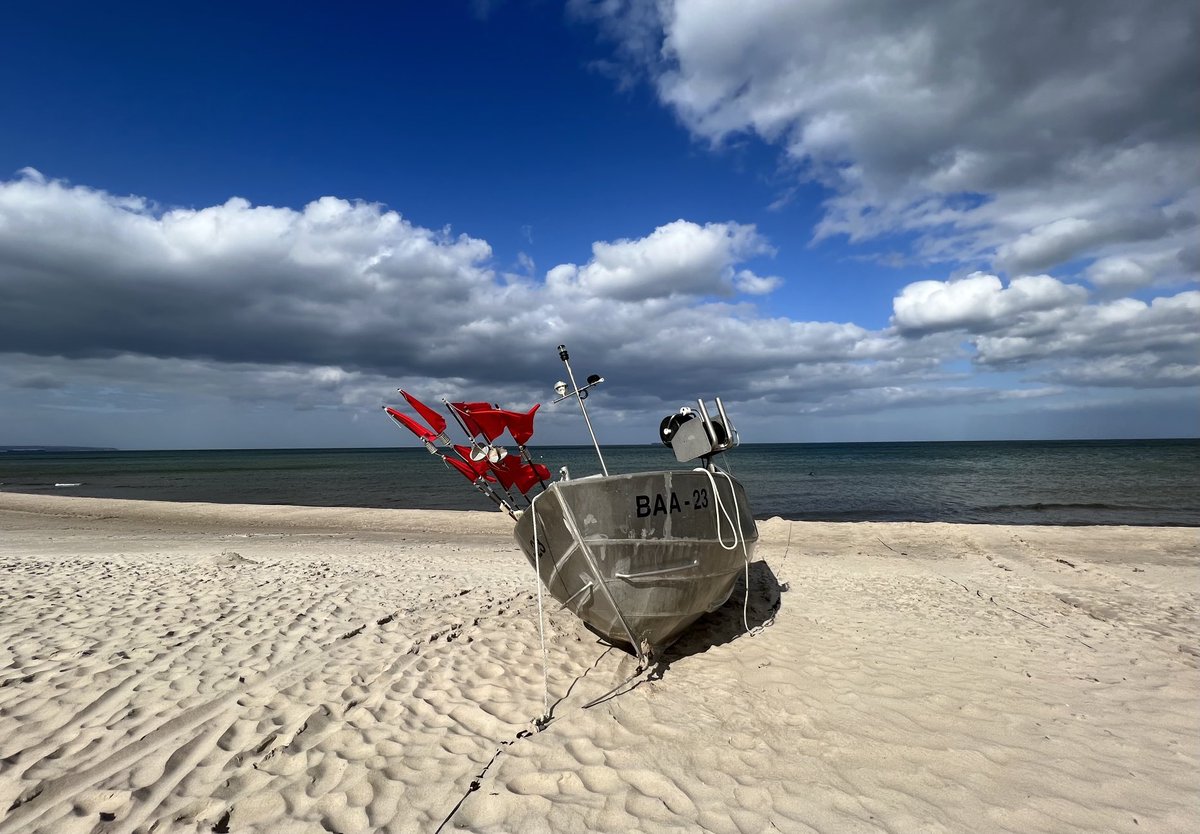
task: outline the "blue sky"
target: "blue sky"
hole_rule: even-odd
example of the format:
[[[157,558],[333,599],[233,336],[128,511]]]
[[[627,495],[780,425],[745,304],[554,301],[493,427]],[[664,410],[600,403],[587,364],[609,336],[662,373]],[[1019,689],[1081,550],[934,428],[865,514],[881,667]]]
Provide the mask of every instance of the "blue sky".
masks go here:
[[[592,403],[613,441],[651,442],[659,417],[695,396],[724,395],[747,441],[862,440],[1194,435],[1198,414],[1197,145],[1197,13],[1189,3],[1165,3],[1152,21],[1113,1],[1049,11],[1036,3],[820,3],[568,2],[151,5],[23,4],[7,15],[0,88],[7,111],[0,148],[0,443],[112,445],[129,448],[380,445],[402,441],[377,409],[400,385],[428,395],[480,397],[527,408],[561,375],[552,347],[560,341],[609,381]],[[571,415],[547,412],[541,437],[560,443],[584,440]]]

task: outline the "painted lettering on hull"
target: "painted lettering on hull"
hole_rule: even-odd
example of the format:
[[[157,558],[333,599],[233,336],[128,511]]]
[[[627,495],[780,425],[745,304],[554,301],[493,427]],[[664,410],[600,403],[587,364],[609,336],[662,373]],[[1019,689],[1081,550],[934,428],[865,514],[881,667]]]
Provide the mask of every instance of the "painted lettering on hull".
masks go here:
[[[683,512],[684,508],[703,508],[708,506],[708,499],[707,488],[692,490],[692,500],[680,500],[679,496],[673,491],[667,495],[657,493],[652,495],[640,494],[635,496],[635,508],[637,517],[642,518]]]

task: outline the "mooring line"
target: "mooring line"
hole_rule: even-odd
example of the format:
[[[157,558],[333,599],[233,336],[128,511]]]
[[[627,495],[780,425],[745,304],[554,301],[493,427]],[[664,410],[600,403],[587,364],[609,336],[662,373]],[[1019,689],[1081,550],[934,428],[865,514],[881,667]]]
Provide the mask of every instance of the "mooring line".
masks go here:
[[[461,807],[468,797],[482,786],[482,781],[493,764],[508,747],[525,738],[531,737],[534,733],[528,730],[521,730],[513,739],[502,742],[484,767],[469,784],[467,789],[448,814],[439,825],[433,834],[439,834]],[[569,697],[576,684],[594,670],[613,648],[609,646],[594,662],[573,680],[565,692],[549,709],[542,717],[531,722],[539,733],[556,720],[553,716],[554,711],[560,703]]]

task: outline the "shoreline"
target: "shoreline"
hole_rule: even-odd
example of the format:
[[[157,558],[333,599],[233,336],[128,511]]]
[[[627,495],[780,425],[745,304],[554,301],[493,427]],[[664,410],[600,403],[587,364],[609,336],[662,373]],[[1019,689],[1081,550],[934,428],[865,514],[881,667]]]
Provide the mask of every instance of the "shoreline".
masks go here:
[[[571,615],[547,603],[545,689],[533,572],[511,539],[511,521],[502,513],[186,503],[0,493],[0,832],[214,831],[450,831],[837,831],[923,830],[1144,832],[1200,829],[1200,714],[1200,542],[1191,528],[984,525],[937,522],[762,522],[749,586],[686,633],[656,669],[590,710],[582,707],[632,675],[636,660],[602,644]],[[538,733],[533,722],[550,704],[552,720]]]
[[[0,512],[6,511],[73,515],[102,514],[101,502],[111,502],[114,511],[122,511],[137,515],[160,515],[164,518],[204,518],[222,516],[221,508],[229,508],[229,519],[241,517],[252,523],[262,523],[252,518],[257,514],[279,512],[292,523],[316,523],[320,520],[335,526],[347,523],[352,514],[358,514],[360,522],[371,514],[396,514],[397,522],[406,530],[416,522],[411,519],[400,520],[407,514],[449,519],[457,516],[497,518],[512,522],[502,511],[483,509],[436,509],[389,507],[375,507],[187,501],[168,499],[138,499],[75,496],[45,491],[6,491],[0,487]],[[777,522],[808,525],[850,525],[863,524],[894,525],[944,525],[979,528],[1114,529],[1141,530],[1200,530],[1200,523],[1133,524],[1069,522],[1039,524],[965,521],[850,519],[791,519],[777,515],[756,518],[756,523]],[[194,510],[151,512],[149,507],[187,507]],[[65,510],[56,511],[53,506],[60,503]],[[68,502],[92,502],[90,512],[87,503],[72,504]],[[333,514],[345,514],[347,519],[339,519]],[[4,500],[10,496],[16,499],[10,502]],[[135,509],[145,504],[146,510]],[[439,529],[434,523],[430,529]]]
[[[9,513],[77,519],[103,520],[114,517],[140,521],[174,522],[182,526],[209,527],[215,523],[260,528],[296,529],[303,528],[355,531],[392,532],[441,531],[456,518],[470,519],[472,529],[478,527],[481,532],[511,528],[511,519],[501,512],[465,510],[433,510],[390,508],[316,507],[301,505],[243,504],[134,499],[99,498],[7,492],[0,491],[0,514]]]

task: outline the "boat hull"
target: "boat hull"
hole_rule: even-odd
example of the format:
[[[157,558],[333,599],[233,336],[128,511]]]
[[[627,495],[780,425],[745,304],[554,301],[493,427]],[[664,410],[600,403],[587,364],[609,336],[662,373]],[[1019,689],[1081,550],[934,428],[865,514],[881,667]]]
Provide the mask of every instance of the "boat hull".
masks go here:
[[[751,556],[759,535],[740,483],[724,474],[696,470],[652,472],[562,481],[552,484],[518,520],[514,537],[551,595],[609,641],[631,645],[644,658],[669,645],[700,616],[724,604]]]

